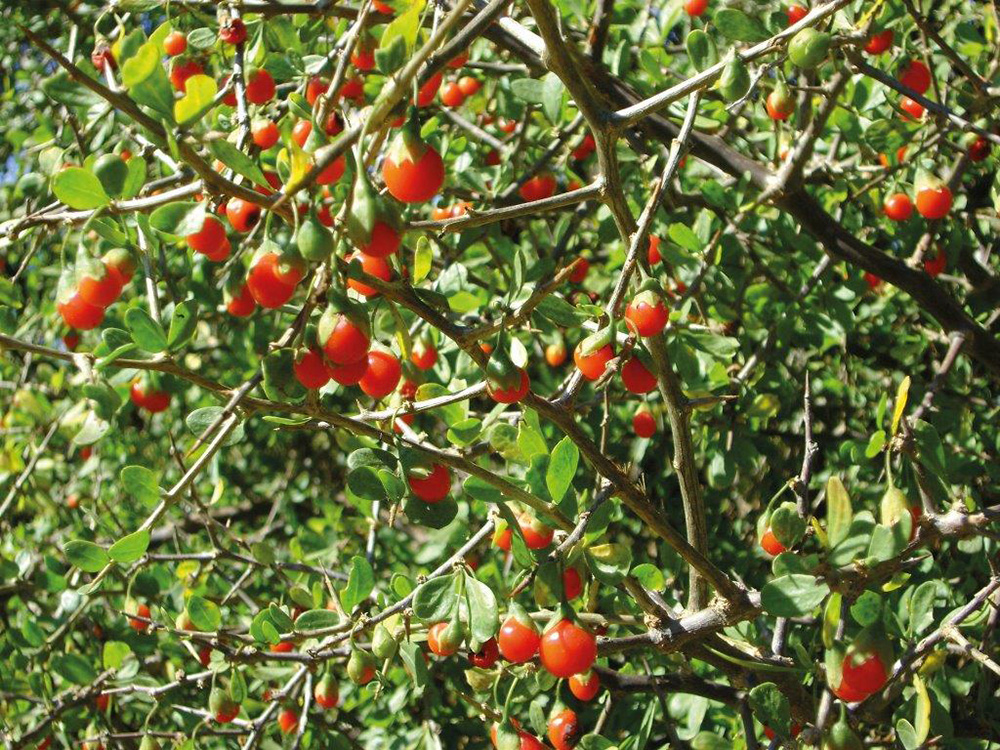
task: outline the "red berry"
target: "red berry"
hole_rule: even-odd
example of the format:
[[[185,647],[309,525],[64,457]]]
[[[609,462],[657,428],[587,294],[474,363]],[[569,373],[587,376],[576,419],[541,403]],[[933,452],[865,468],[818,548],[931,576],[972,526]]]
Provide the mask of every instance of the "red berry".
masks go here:
[[[208,667],[211,661],[212,648],[208,646],[203,646],[199,651],[198,658],[203,667]]]
[[[576,746],[579,741],[581,734],[577,716],[573,710],[566,708],[554,714],[548,722],[548,737],[555,750],[570,750]]]
[[[760,545],[767,554],[773,557],[778,555],[787,550],[776,538],[770,528],[768,527],[762,536],[760,541]]]
[[[97,278],[87,275],[80,279],[77,290],[78,295],[85,303],[102,308],[106,308],[118,299],[125,282],[118,271],[114,267],[103,266],[103,277]]]
[[[868,54],[875,55],[881,54],[890,49],[893,43],[894,34],[892,29],[887,29],[873,34],[869,39],[864,49]]]
[[[915,204],[918,212],[926,219],[935,220],[941,219],[948,215],[952,204],[952,192],[944,183],[936,186],[927,187],[917,190]]]
[[[920,104],[912,99],[904,96],[900,102],[900,106],[904,113],[902,118],[917,120],[921,119],[924,113],[924,107]]]
[[[519,517],[518,522],[519,527],[527,547],[534,550],[543,549],[551,543],[555,531],[526,513]]]
[[[568,685],[570,690],[575,697],[582,701],[590,701],[595,697],[600,688],[600,681],[598,675],[592,671],[587,673],[574,675],[568,679]]]
[[[359,382],[361,389],[368,395],[376,399],[381,399],[395,391],[401,376],[401,368],[399,360],[390,353],[380,350],[368,352],[368,367],[366,372]]]
[[[561,366],[567,359],[568,353],[564,341],[560,340],[547,346],[545,350],[545,357],[548,364],[553,368]]]
[[[79,343],[80,338],[78,334],[71,332],[63,336],[62,339],[63,344],[68,351],[75,351]]]
[[[397,163],[392,152],[383,160],[383,179],[391,195],[404,203],[417,203],[429,200],[440,191],[445,175],[443,162],[438,152],[432,147],[425,144],[423,153],[415,161],[405,151]]]
[[[686,0],[684,7],[687,14],[692,17],[699,17],[705,12],[709,4],[709,0]]]
[[[137,632],[145,632],[149,627],[149,623],[129,616],[128,620],[130,627]],[[138,604],[135,608],[134,614],[144,618],[150,618],[150,610],[148,606],[144,604]]]
[[[883,280],[879,277],[867,271],[864,275],[864,279],[870,290],[875,291],[879,289],[883,284]]]
[[[278,724],[281,731],[286,734],[291,733],[298,725],[299,716],[295,710],[287,708],[280,712],[278,719]]]
[[[167,55],[173,57],[181,54],[187,49],[187,39],[185,34],[179,31],[173,31],[164,38],[163,45],[164,50]]]
[[[596,149],[596,141],[591,133],[587,133],[581,142],[571,153],[572,159],[579,161],[583,161],[593,153]]]
[[[370,346],[370,339],[366,332],[345,315],[341,314],[328,338],[323,344],[323,349],[327,358],[335,365],[348,365],[363,361],[367,370],[367,356]]]
[[[202,65],[195,60],[179,61],[173,63],[170,70],[169,79],[175,90],[182,92],[186,92],[186,84],[187,80],[195,75],[201,75],[204,71]]]
[[[225,210],[226,216],[233,229],[239,232],[248,232],[256,225],[259,220],[261,212],[260,206],[240,198],[233,197],[226,203]]]
[[[218,254],[225,246],[227,240],[225,228],[219,220],[212,216],[205,216],[200,230],[185,237],[186,242],[191,249],[210,257]]]
[[[331,679],[324,678],[317,685],[314,691],[314,697],[318,705],[327,710],[335,708],[339,702],[339,690],[336,682]]]
[[[989,156],[991,149],[990,142],[983,137],[981,135],[969,145],[967,152],[970,161],[977,163],[983,161]]]
[[[271,75],[265,70],[259,69],[250,73],[246,85],[246,96],[248,101],[253,104],[261,105],[266,103],[273,98],[276,90],[276,85]]]
[[[919,94],[923,94],[927,91],[931,84],[931,75],[930,71],[924,63],[919,60],[911,60],[899,73],[898,80],[905,86],[913,90]]]
[[[499,648],[496,639],[491,638],[481,646],[479,651],[469,654],[469,661],[473,666],[485,669],[491,668],[499,658]]]
[[[252,137],[255,144],[263,150],[267,150],[276,144],[280,137],[280,133],[276,124],[271,119],[262,119],[254,122],[252,126]]]
[[[245,41],[247,37],[247,30],[243,21],[238,18],[233,18],[219,28],[219,38],[224,42],[232,45],[236,45]]]
[[[539,652],[540,637],[533,624],[523,623],[513,615],[508,617],[501,627],[497,638],[499,651],[507,661],[514,663],[521,663],[529,661]]]
[[[443,105],[452,108],[456,108],[462,105],[465,99],[465,95],[457,82],[449,82],[442,87],[440,93],[440,98]]]
[[[637,356],[633,356],[622,366],[621,375],[623,384],[628,391],[635,394],[644,394],[654,391],[658,385],[656,377],[651,373]]]
[[[633,417],[632,424],[634,433],[639,437],[644,438],[650,438],[655,434],[657,426],[655,419],[651,412],[646,408],[636,412]]]
[[[655,336],[664,330],[669,318],[669,314],[663,302],[659,301],[656,305],[651,305],[644,301],[637,302],[633,301],[627,306],[625,315],[627,327],[640,336],[646,337]]]
[[[661,241],[659,237],[650,234],[649,239],[649,246],[647,252],[647,260],[649,265],[651,266],[661,262],[662,258],[659,250],[659,246]]]
[[[458,69],[464,66],[469,61],[469,52],[467,50],[458,54],[447,63],[447,67],[454,69]]]
[[[913,207],[912,203],[907,195],[902,193],[896,193],[889,196],[885,201],[883,206],[883,210],[886,216],[894,221],[904,221],[910,217],[912,213]]]
[[[576,284],[581,284],[586,278],[590,265],[589,261],[586,258],[580,257],[573,262],[573,269],[570,274],[569,279],[570,282]]]
[[[481,84],[479,80],[472,76],[463,76],[458,81],[458,86],[462,94],[463,94],[467,97],[472,96],[480,90]]]
[[[374,49],[369,42],[367,46],[358,45],[351,55],[351,61],[357,70],[364,72],[370,71],[374,69],[375,65]]]
[[[841,665],[842,679],[841,686],[847,686],[848,691],[869,695],[881,689],[887,680],[888,672],[880,657],[877,653],[861,654],[849,649]]]
[[[280,641],[279,643],[271,645],[269,650],[273,653],[288,653],[294,651],[294,643],[287,641]]]
[[[382,258],[389,256],[397,251],[401,242],[401,236],[393,227],[381,221],[376,221],[373,227],[369,243],[360,249],[364,255]]]
[[[429,370],[433,368],[437,360],[437,350],[431,342],[420,341],[412,350],[410,359],[417,368],[423,371]]]
[[[97,70],[103,72],[106,65],[112,70],[117,70],[117,63],[111,50],[106,41],[98,44],[92,52],[91,57],[91,62]]]
[[[346,258],[349,262],[355,259],[359,260],[364,272],[383,281],[389,282],[392,277],[391,267],[385,258],[365,255],[364,253],[353,253]],[[348,287],[356,291],[364,297],[378,296],[378,290],[359,280],[348,278],[347,283]]]
[[[256,305],[255,300],[248,286],[245,282],[241,287],[238,294],[232,297],[227,304],[227,311],[232,315],[236,317],[247,317],[254,312]]]
[[[542,636],[539,648],[540,659],[543,667],[556,677],[567,678],[590,669],[597,656],[596,641],[594,635],[567,619],[563,619],[547,630]]]
[[[307,83],[305,95],[309,105],[313,106],[321,94],[325,93],[329,85],[329,81],[319,77],[313,77]]]
[[[329,381],[330,375],[320,353],[310,349],[301,358],[296,360],[294,364],[294,373],[298,381],[307,389],[314,390],[321,388]]]
[[[103,692],[98,694],[95,698],[95,704],[99,712],[105,712],[110,704],[111,696]]]
[[[578,570],[573,567],[568,567],[563,572],[562,577],[563,591],[566,599],[571,600],[575,599],[583,592],[583,583],[582,578]]]
[[[440,71],[436,73],[421,86],[418,92],[417,99],[417,107],[425,107],[432,103],[442,82],[443,76]]]
[[[578,368],[586,379],[593,381],[603,376],[607,363],[613,358],[614,354],[611,346],[608,344],[588,354],[582,352],[582,341],[574,352],[574,360]]]
[[[765,105],[768,116],[773,120],[778,121],[785,121],[795,110],[795,100],[790,96],[785,95],[777,90],[775,90],[769,93],[765,101]]]
[[[518,386],[505,389],[495,387],[489,383],[487,385],[487,393],[495,402],[508,404],[511,403],[516,403],[523,399],[528,393],[530,386],[530,382],[529,377],[526,371],[521,369],[520,382]]]
[[[524,182],[519,189],[520,196],[526,201],[535,201],[550,197],[554,194],[556,187],[556,178],[550,173],[541,173]]]
[[[444,631],[448,630],[449,623],[443,622],[439,622],[430,627],[428,631],[427,642],[429,648],[434,655],[445,657],[450,656],[457,652],[458,648],[458,644],[453,644],[442,641],[444,635]]]
[[[393,8],[389,5],[385,3],[380,0],[373,0],[373,7],[380,13],[386,15],[392,15],[394,12]]]
[[[485,162],[487,166],[497,166],[501,164],[501,159],[499,153],[495,150],[490,150],[487,154],[485,158]]]
[[[346,169],[346,159],[345,155],[341,154],[329,165],[320,172],[316,178],[316,183],[320,185],[327,185],[337,182],[344,173]]]
[[[249,271],[247,278],[247,285],[255,301],[263,307],[271,309],[277,308],[285,304],[293,296],[298,279],[288,284],[289,274],[281,272],[279,255],[272,253],[267,253],[259,258]]]
[[[357,362],[341,365],[329,365],[328,369],[331,379],[342,385],[348,386],[358,384],[367,371],[368,367],[367,357],[364,357]]]
[[[411,491],[420,499],[427,503],[432,504],[439,502],[449,495],[451,487],[451,474],[446,466],[439,464],[434,464],[426,477],[421,477],[414,475],[408,475],[408,481]]]
[[[139,408],[155,414],[164,411],[168,408],[171,398],[170,394],[166,392],[157,390],[147,391],[138,382],[134,382],[130,389],[130,400]]]

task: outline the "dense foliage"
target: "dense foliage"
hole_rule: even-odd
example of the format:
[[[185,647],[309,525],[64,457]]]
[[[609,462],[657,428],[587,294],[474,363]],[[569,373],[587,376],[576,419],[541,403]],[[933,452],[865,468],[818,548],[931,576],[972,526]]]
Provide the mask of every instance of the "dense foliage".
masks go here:
[[[1000,747],[1000,665],[998,293],[1000,26],[996,4],[948,0],[828,0],[809,7],[772,0],[571,1],[395,0],[343,4],[324,0],[61,0],[1,7],[0,183],[0,704],[5,748],[104,747],[579,748]]]

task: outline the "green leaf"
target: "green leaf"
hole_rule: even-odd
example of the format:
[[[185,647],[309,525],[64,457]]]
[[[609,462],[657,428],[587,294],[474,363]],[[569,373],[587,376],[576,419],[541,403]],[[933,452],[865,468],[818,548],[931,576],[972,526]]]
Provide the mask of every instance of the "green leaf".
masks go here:
[[[218,606],[213,602],[200,596],[194,595],[187,600],[186,611],[195,630],[206,632],[212,632],[217,631],[221,623],[221,613]]]
[[[943,444],[937,431],[934,426],[923,420],[916,420],[912,428],[919,450],[919,459],[922,464],[939,478],[945,481],[949,481],[949,471],[947,458]]]
[[[553,125],[558,125],[560,120],[564,93],[564,86],[560,78],[554,73],[549,72],[542,80],[542,109],[545,115]]]
[[[141,558],[146,551],[150,541],[150,533],[148,529],[141,529],[116,541],[107,551],[108,556],[116,562],[123,564],[131,563]]]
[[[167,346],[171,351],[175,351],[185,345],[194,335],[197,324],[197,304],[190,300],[186,300],[178,304],[172,313],[167,338]]]
[[[103,548],[92,542],[81,540],[72,540],[66,543],[63,550],[70,564],[85,572],[96,573],[103,569],[110,561],[108,555]]]
[[[873,591],[864,591],[850,607],[850,612],[855,621],[864,628],[880,620],[882,613],[882,600],[880,595]]]
[[[121,69],[121,79],[129,94],[137,103],[151,108],[168,118],[172,116],[174,99],[173,91],[166,74],[158,45],[153,42],[147,42],[134,55],[124,62]]]
[[[911,519],[908,513],[904,513],[898,522],[889,527],[878,523],[872,531],[867,556],[870,561],[879,562],[888,560],[896,556],[907,546],[911,525]]]
[[[206,213],[206,202],[173,202],[160,207],[153,211],[149,217],[150,226],[157,231],[175,237],[181,237],[198,232],[202,229]]]
[[[543,436],[539,430],[538,430],[525,419],[521,421],[518,431],[517,445],[525,461],[530,463],[531,459],[537,455],[548,455],[548,449]]]
[[[828,544],[831,549],[846,538],[853,516],[851,501],[846,489],[839,477],[834,475],[829,478],[827,485],[826,499],[827,509],[827,532]]]
[[[374,468],[367,466],[361,466],[347,474],[347,486],[354,495],[370,502],[381,501],[387,499],[385,488]]]
[[[769,34],[761,22],[740,10],[733,8],[721,8],[715,12],[713,20],[719,31],[730,40],[746,42],[758,42],[769,38]]]
[[[469,418],[461,421],[450,426],[447,433],[447,437],[450,442],[460,447],[465,447],[473,444],[478,438],[482,431],[482,421],[475,418]]]
[[[685,44],[690,59],[696,70],[702,71],[714,64],[719,60],[713,39],[704,31],[700,29],[694,29],[688,35]]]
[[[465,588],[468,607],[471,641],[470,645],[473,651],[494,636],[499,628],[499,612],[496,598],[491,588],[474,577],[464,573],[465,577]]]
[[[173,108],[174,118],[178,124],[183,125],[189,124],[199,119],[211,106],[218,89],[215,80],[208,75],[198,74],[187,79],[184,94],[181,99],[176,101]]]
[[[432,267],[433,255],[433,250],[430,242],[425,236],[421,236],[418,240],[414,251],[413,272],[413,285],[418,284],[425,278],[426,278]]]
[[[71,78],[67,72],[61,70],[52,76],[42,81],[41,88],[44,93],[55,101],[72,108],[89,108],[99,105],[104,101],[102,97]]]
[[[546,485],[553,503],[559,503],[571,485],[578,466],[579,456],[579,451],[575,443],[568,437],[564,437],[553,449],[549,459],[546,475]]]
[[[644,588],[656,591],[662,590],[666,583],[665,578],[661,570],[651,563],[642,563],[632,568],[631,575],[637,579]]]
[[[145,183],[147,171],[145,161],[140,157],[130,158],[127,164],[127,174],[121,195],[121,199],[130,199],[135,197],[139,192]]]
[[[886,435],[884,430],[879,429],[871,435],[865,451],[865,457],[871,459],[878,455],[884,448],[886,441]]]
[[[89,685],[96,680],[97,674],[93,666],[81,656],[75,653],[64,653],[53,657],[50,663],[53,670],[65,679],[75,684],[82,685]]]
[[[615,586],[622,581],[630,569],[632,560],[632,552],[629,546],[619,543],[608,543],[588,547],[586,554],[590,569],[598,580],[610,586]]]
[[[427,503],[413,496],[408,496],[404,504],[404,511],[409,519],[414,523],[436,529],[442,529],[449,525],[456,517],[458,512],[458,504],[454,497],[449,496],[437,503]]]
[[[234,665],[230,672],[231,676],[229,691],[230,697],[235,703],[240,704],[245,700],[248,694],[248,687],[243,672]]]
[[[457,603],[456,580],[456,574],[450,574],[427,581],[419,586],[415,593],[412,604],[414,615],[420,620],[426,623],[434,623],[449,620]]]
[[[197,409],[187,415],[185,422],[189,430],[196,436],[202,435],[217,419],[225,410],[220,406],[210,406]],[[244,423],[241,421],[232,429],[223,442],[223,446],[234,444],[244,439]]]
[[[540,104],[544,101],[545,89],[545,85],[541,79],[525,78],[522,78],[511,81],[510,88],[512,93],[520,99],[526,102],[534,104]]]
[[[426,656],[420,645],[411,641],[405,641],[400,644],[399,651],[406,672],[413,682],[413,687],[409,695],[417,699],[422,695],[429,680],[429,675]]]
[[[872,533],[876,525],[874,519],[868,511],[861,511],[852,520],[849,528],[843,540],[832,548],[827,557],[828,562],[835,567],[840,567],[849,564],[863,556],[868,549]]]
[[[106,641],[103,647],[102,656],[102,662],[104,669],[119,669],[122,665],[125,659],[131,652],[131,648],[125,643],[117,641]]]
[[[579,310],[560,296],[552,294],[546,297],[534,310],[557,325],[565,327],[577,326],[588,317],[585,313]]]
[[[353,611],[355,607],[366,599],[373,591],[375,583],[374,572],[370,563],[364,557],[354,556],[351,560],[351,567],[346,585],[340,592],[340,598],[344,611],[349,613]]]
[[[80,167],[70,167],[57,173],[52,182],[52,190],[56,197],[70,208],[80,210],[94,209],[109,205],[111,201],[97,177],[87,170]]]
[[[902,718],[897,721],[895,729],[897,738],[900,742],[905,750],[915,750],[921,745],[921,741],[918,740],[916,731],[913,726],[908,720]]]
[[[933,581],[924,581],[912,593],[909,601],[908,612],[908,631],[911,636],[918,636],[934,623],[933,611],[936,598],[937,584]]]
[[[167,337],[160,325],[142,308],[130,308],[125,315],[125,323],[136,345],[145,351],[152,353],[158,353],[164,351],[167,347]]]
[[[932,703],[925,683],[919,674],[914,674],[912,679],[916,697],[915,708],[914,726],[917,744],[923,744],[930,734],[931,724],[931,715]]]
[[[748,695],[748,703],[756,718],[764,725],[770,728],[780,737],[784,739],[791,739],[791,718],[789,701],[775,683],[765,682],[751,689]]]
[[[798,617],[807,615],[820,605],[829,593],[829,586],[813,576],[802,574],[789,574],[768,582],[761,590],[761,602],[765,611],[772,615],[782,617]]]
[[[246,154],[238,149],[231,143],[225,140],[214,140],[209,145],[209,149],[214,156],[235,172],[249,180],[269,189],[270,186],[259,166]]]
[[[126,493],[144,505],[152,505],[159,501],[160,491],[157,474],[145,467],[137,465],[123,467],[120,473],[120,480]]]
[[[327,628],[335,627],[341,624],[342,620],[341,616],[337,612],[327,609],[313,609],[302,613],[295,621],[295,629],[299,631],[309,631]]]

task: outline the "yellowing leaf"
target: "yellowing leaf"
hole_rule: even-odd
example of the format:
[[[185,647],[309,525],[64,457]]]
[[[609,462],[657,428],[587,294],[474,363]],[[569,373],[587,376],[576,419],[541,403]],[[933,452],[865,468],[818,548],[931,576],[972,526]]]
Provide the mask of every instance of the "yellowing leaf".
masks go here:
[[[894,436],[897,431],[901,418],[907,402],[908,394],[911,380],[909,376],[906,376],[899,385],[896,396],[894,407],[890,434]]]
[[[174,116],[177,123],[183,125],[197,120],[209,109],[217,92],[217,86],[214,79],[205,75],[194,75],[186,81],[186,94],[174,104]]]
[[[931,704],[926,686],[919,675],[914,675],[913,682],[916,694],[915,716],[914,725],[917,735],[917,741],[922,744],[928,738],[930,731],[930,720]]]
[[[834,475],[828,480],[826,496],[827,512],[827,525],[828,543],[831,548],[835,546],[846,537],[853,517],[851,501],[846,489],[838,476]]]

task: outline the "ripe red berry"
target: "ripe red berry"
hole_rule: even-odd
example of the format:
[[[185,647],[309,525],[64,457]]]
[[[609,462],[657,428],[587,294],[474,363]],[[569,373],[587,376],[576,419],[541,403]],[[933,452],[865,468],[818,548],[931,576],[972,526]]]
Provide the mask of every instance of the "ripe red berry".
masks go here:
[[[418,341],[412,350],[410,359],[419,370],[426,371],[432,369],[437,361],[437,350],[433,343],[428,341]]]
[[[876,291],[883,285],[883,280],[879,277],[867,271],[864,275],[864,279],[866,283],[871,291]]]
[[[361,389],[368,395],[376,399],[381,399],[395,391],[401,376],[401,368],[399,360],[390,353],[380,350],[376,350],[368,352],[368,368],[364,375],[359,382]]]
[[[417,100],[417,106],[422,108],[427,106],[432,103],[441,85],[443,79],[443,75],[440,71],[436,73],[422,85],[418,91]]]
[[[210,257],[217,255],[225,246],[227,241],[225,228],[221,222],[213,216],[208,215],[204,219],[200,230],[185,237],[187,245],[193,250]]]
[[[236,18],[232,18],[225,24],[220,26],[219,37],[222,41],[228,44],[235,45],[239,44],[245,41],[247,37],[247,30],[243,20]]]
[[[893,43],[894,34],[892,29],[885,29],[871,35],[864,49],[866,53],[873,55],[881,54],[891,48]]]
[[[553,714],[548,723],[548,737],[555,750],[570,750],[576,746],[579,741],[581,733],[577,715],[573,710],[566,708]]]
[[[201,75],[204,71],[202,65],[194,60],[189,60],[185,61],[175,60],[170,69],[169,78],[174,89],[183,93],[186,92],[186,86],[187,80],[195,75]]]
[[[481,84],[479,80],[472,76],[463,76],[458,81],[458,86],[461,92],[467,97],[472,96],[480,90]]]
[[[411,491],[420,499],[427,503],[432,504],[439,502],[449,495],[451,487],[451,474],[446,466],[439,464],[433,464],[427,477],[421,477],[411,473],[407,478]]]
[[[251,268],[247,277],[247,285],[255,301],[263,307],[271,309],[277,308],[286,303],[293,296],[296,285],[301,278],[301,272],[296,269],[285,270],[281,269],[281,261],[278,255],[274,253],[267,253],[260,257]]]
[[[226,216],[233,229],[239,232],[249,232],[258,222],[261,214],[261,210],[260,206],[240,198],[233,197],[226,203],[225,210]]]
[[[900,71],[898,79],[903,85],[913,90],[919,94],[923,94],[927,91],[931,84],[931,72],[921,60],[910,60]]]
[[[991,146],[990,142],[980,135],[968,146],[967,153],[970,161],[977,163],[986,159],[989,155],[991,150]]]
[[[535,201],[550,197],[554,194],[556,187],[556,178],[550,173],[545,172],[537,175],[524,182],[519,189],[519,193],[524,201]]]
[[[582,161],[589,157],[596,149],[596,142],[592,134],[588,132],[584,137],[581,142],[571,153],[572,158],[577,161]]]
[[[295,646],[293,642],[286,640],[272,645],[268,648],[273,653],[288,653],[293,651]]]
[[[883,207],[884,214],[893,221],[904,221],[911,216],[913,208],[910,198],[905,193],[895,193],[886,198]]]
[[[124,286],[125,281],[117,269],[102,264],[103,273],[99,278],[89,275],[83,275],[79,281],[77,291],[80,298],[88,304],[102,308],[106,308],[118,299]]]
[[[760,540],[760,545],[767,554],[773,557],[778,555],[787,550],[776,538],[770,528],[767,528],[762,536]]]
[[[947,267],[947,257],[942,249],[938,249],[937,253],[932,257],[928,257],[924,259],[923,263],[925,271],[932,277],[936,277],[942,273]],[[912,531],[915,531],[915,524]]]
[[[211,661],[212,648],[209,646],[203,646],[199,651],[198,658],[203,667],[207,668]]]
[[[339,688],[335,680],[328,674],[318,683],[314,691],[314,697],[318,705],[327,710],[335,708],[339,702]]]
[[[173,31],[164,38],[163,44],[164,52],[169,56],[173,57],[181,54],[187,49],[187,39],[185,34],[179,31]]]
[[[570,282],[576,284],[581,284],[586,278],[589,271],[590,263],[586,258],[580,257],[573,261],[573,269],[570,274],[569,279]]]
[[[651,266],[661,262],[662,258],[659,250],[659,246],[661,241],[659,237],[650,234],[649,239],[649,246],[647,252],[647,263]]]
[[[654,306],[643,300],[629,302],[625,315],[627,328],[640,336],[647,337],[654,336],[662,332],[669,320],[669,313],[662,301],[658,301]]]
[[[633,356],[622,366],[621,375],[623,384],[630,393],[637,394],[644,394],[654,391],[658,385],[656,377],[651,373],[637,356]]]
[[[564,619],[552,626],[542,635],[539,651],[542,666],[556,677],[567,678],[590,669],[597,656],[596,640],[593,635],[570,620]]]
[[[795,110],[795,99],[784,92],[776,89],[768,94],[765,103],[766,110],[768,115],[772,120],[779,121],[787,120]]]
[[[792,4],[787,8],[786,13],[788,21],[788,25],[790,26],[798,22],[808,14],[808,9],[800,4]]]
[[[370,42],[364,45],[359,44],[352,53],[350,58],[355,67],[358,71],[365,72],[373,70],[375,66],[374,47]]]
[[[456,108],[462,105],[465,99],[465,95],[457,82],[449,82],[440,89],[440,98],[443,105],[452,108]]]
[[[900,101],[900,107],[903,111],[903,118],[906,119],[918,120],[922,118],[924,113],[924,108],[921,104],[910,98],[904,96]]]
[[[270,119],[255,120],[252,126],[252,137],[254,142],[260,149],[265,150],[269,149],[277,143],[280,137],[280,133],[276,124]]]
[[[312,124],[310,120],[304,119],[299,119],[294,125],[291,132],[291,136],[293,140],[300,148],[304,147],[312,129]]]
[[[128,620],[130,627],[137,632],[145,632],[149,627],[149,623],[145,621],[129,616]],[[137,615],[144,618],[150,618],[151,611],[148,606],[140,603],[141,604],[136,605],[133,614]]]
[[[583,674],[576,674],[569,678],[568,683],[570,690],[575,697],[582,701],[590,701],[595,697],[600,688],[600,681],[598,675],[591,671]]]
[[[842,680],[841,687],[846,685],[848,692],[859,693],[867,696],[881,689],[884,685],[888,676],[887,668],[878,654],[874,652],[864,653],[856,651],[851,647],[841,665]]]
[[[487,392],[490,397],[498,403],[516,403],[523,399],[528,393],[530,386],[529,376],[523,368],[520,372],[520,382],[518,386],[508,388],[496,387],[492,384],[488,382],[487,387]]]
[[[397,251],[401,242],[401,235],[390,225],[377,220],[374,225],[371,234],[369,243],[360,249],[364,255],[382,258],[391,255]]]
[[[308,104],[313,107],[319,96],[326,92],[330,82],[318,76],[314,76],[308,81],[305,93]]]
[[[469,653],[469,661],[473,666],[485,669],[491,668],[499,658],[499,648],[496,639],[492,638],[482,644],[479,651]]]
[[[100,42],[95,47],[91,54],[91,62],[97,70],[103,72],[106,65],[112,70],[117,69],[117,62],[107,42]]]
[[[293,369],[297,380],[307,389],[314,390],[321,388],[329,381],[330,375],[320,353],[313,350],[309,350],[295,361]]]
[[[255,300],[248,286],[245,282],[240,288],[238,294],[230,298],[227,304],[227,312],[236,317],[247,317],[254,312],[256,305]]]
[[[926,219],[935,220],[941,219],[948,215],[952,204],[952,193],[946,184],[935,184],[917,190],[915,202],[918,213]]]
[[[582,578],[578,570],[573,567],[567,567],[563,572],[562,576],[563,592],[567,600],[572,600],[577,598],[583,591],[583,583]]]
[[[349,386],[358,384],[367,371],[368,367],[367,357],[363,357],[358,361],[353,363],[340,365],[329,365],[328,369],[331,379],[341,385]]]
[[[634,414],[632,424],[634,433],[639,437],[644,438],[651,438],[656,432],[657,425],[654,417],[648,409],[641,409]]]
[[[440,191],[445,175],[443,162],[439,153],[431,146],[423,143],[423,148],[411,151],[402,146],[391,150],[383,162],[383,178],[390,195],[405,203],[417,203],[429,200]]]
[[[346,156],[342,154],[319,173],[316,178],[316,183],[320,185],[327,185],[337,182],[344,173],[346,169]]]
[[[130,389],[130,399],[136,407],[143,409],[151,413],[157,413],[165,411],[169,406],[171,398],[170,394],[164,391],[152,390],[147,390],[138,381],[133,383]]]
[[[691,17],[699,17],[706,11],[710,0],[686,0],[684,7],[687,14]]]
[[[276,86],[272,76],[265,69],[259,69],[250,73],[247,79],[246,88],[246,93],[247,99],[250,103],[259,105],[264,104],[271,100],[274,96],[276,90]]]
[[[298,724],[299,717],[296,711],[290,708],[286,708],[281,711],[278,718],[278,724],[281,731],[286,734],[290,733],[295,730]]]
[[[450,624],[442,621],[431,626],[428,631],[427,640],[428,646],[432,653],[438,656],[446,657],[452,655],[458,651],[459,644],[447,642],[446,633]]]
[[[447,67],[454,69],[458,69],[464,66],[469,61],[469,52],[467,50],[458,54],[447,63]]]
[[[335,365],[348,365],[363,361],[367,370],[367,356],[370,346],[370,339],[368,333],[344,314],[340,314],[326,340],[323,344],[323,349],[327,358]]]
[[[110,704],[111,697],[109,694],[101,692],[95,698],[95,704],[99,712],[105,712]]]
[[[568,353],[564,342],[561,340],[548,345],[545,350],[545,357],[548,364],[553,368],[561,366],[567,359]]]
[[[499,651],[507,661],[514,663],[521,663],[529,661],[539,652],[540,637],[532,622],[523,622],[512,614],[503,623],[497,637]]]
[[[611,345],[608,344],[592,352],[585,354],[582,350],[583,341],[574,351],[574,360],[578,368],[587,380],[595,381],[603,375],[607,363],[613,358],[614,354]]]

